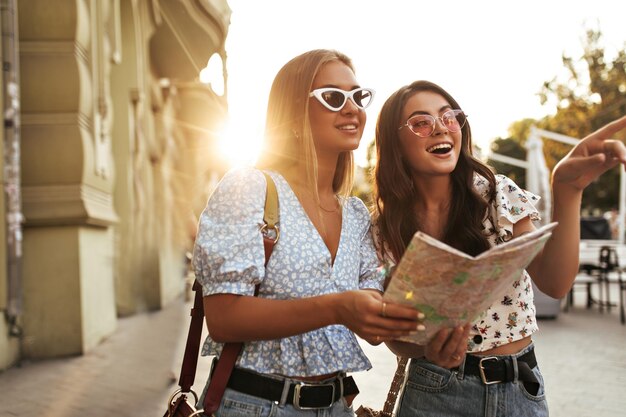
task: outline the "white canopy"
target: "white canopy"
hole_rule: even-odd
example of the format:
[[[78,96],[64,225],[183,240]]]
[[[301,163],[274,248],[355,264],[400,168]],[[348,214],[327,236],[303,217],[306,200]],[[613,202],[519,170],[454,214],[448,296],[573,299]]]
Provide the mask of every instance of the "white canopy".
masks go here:
[[[540,196],[541,200],[539,201],[538,208],[544,223],[550,222],[551,218],[552,198],[550,186],[550,173],[547,167],[543,151],[543,142],[541,138],[537,133],[535,128],[533,127],[530,135],[525,145],[527,152],[527,160],[528,164],[526,168],[526,188],[530,191]]]

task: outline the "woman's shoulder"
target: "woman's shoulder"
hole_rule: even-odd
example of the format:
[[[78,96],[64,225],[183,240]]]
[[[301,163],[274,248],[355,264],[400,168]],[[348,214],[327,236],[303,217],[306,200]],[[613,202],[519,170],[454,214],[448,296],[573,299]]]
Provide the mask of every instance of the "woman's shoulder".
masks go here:
[[[223,176],[221,181],[222,183],[233,184],[246,183],[250,182],[257,183],[264,182],[264,176],[262,171],[256,168],[248,166],[241,166],[232,168],[226,172]]]
[[[345,199],[344,205],[353,213],[359,218],[369,223],[370,221],[370,213],[364,202],[360,198],[356,196],[350,196]]]
[[[517,190],[520,188],[516,182],[512,179],[505,175],[501,174],[495,174],[496,186],[496,190],[505,190],[508,192],[512,192]]]
[[[262,171],[251,167],[237,167],[226,172],[222,177],[210,196],[208,205],[214,209],[218,206],[226,205],[231,208],[225,208],[225,210],[237,209],[246,210],[250,207],[262,207],[266,191],[266,181]]]
[[[506,231],[507,236],[512,236],[512,225],[516,223],[523,218],[529,217],[533,220],[540,220],[540,215],[535,205],[539,202],[540,197],[528,191],[521,187],[512,179],[504,175],[496,175],[496,197],[493,206],[494,212],[493,217],[498,227],[502,232]]]
[[[248,193],[255,194],[264,192],[266,185],[266,181],[263,173],[261,170],[251,167],[245,166],[230,169],[223,175],[216,188],[218,190],[222,193],[230,193],[239,195]]]
[[[514,200],[519,200],[524,203],[529,202],[533,204],[537,203],[541,198],[537,195],[528,191],[518,185],[513,179],[501,174],[496,174],[496,193],[507,198]]]
[[[522,191],[528,193],[528,192],[522,189],[514,180],[503,174],[495,174],[495,190],[496,194],[510,194]],[[476,173],[474,176],[474,187],[477,192],[485,197],[491,190],[491,186],[488,179]]]

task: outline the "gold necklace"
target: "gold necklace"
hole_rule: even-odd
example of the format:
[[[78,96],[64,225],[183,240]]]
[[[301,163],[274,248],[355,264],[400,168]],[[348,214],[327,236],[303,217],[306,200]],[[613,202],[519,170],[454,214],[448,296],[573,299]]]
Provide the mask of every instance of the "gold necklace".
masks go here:
[[[330,213],[335,213],[339,211],[339,207],[335,208],[336,209],[329,210],[325,208],[320,204],[318,204],[319,208],[321,209],[325,212]]]
[[[318,207],[324,211],[328,213],[335,213],[339,211],[340,206],[338,202],[336,196],[335,199],[336,203],[337,201],[337,206],[333,209],[329,210],[322,206],[321,203],[318,202]]]

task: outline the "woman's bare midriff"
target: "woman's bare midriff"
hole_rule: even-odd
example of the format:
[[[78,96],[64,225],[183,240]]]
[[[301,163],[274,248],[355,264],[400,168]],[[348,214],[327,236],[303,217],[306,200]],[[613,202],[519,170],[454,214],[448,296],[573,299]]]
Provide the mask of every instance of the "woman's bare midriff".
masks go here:
[[[471,355],[480,356],[484,356],[507,355],[512,355],[518,353],[530,344],[532,340],[530,336],[524,338],[489,350],[473,353]]]

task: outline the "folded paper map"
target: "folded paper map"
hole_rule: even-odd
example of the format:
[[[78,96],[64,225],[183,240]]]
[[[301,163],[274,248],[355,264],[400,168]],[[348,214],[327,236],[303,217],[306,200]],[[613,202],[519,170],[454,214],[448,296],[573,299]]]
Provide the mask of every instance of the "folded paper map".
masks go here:
[[[523,271],[543,247],[558,223],[550,223],[534,231],[493,247],[477,256],[473,257],[421,232],[415,234],[394,272],[382,299],[412,306],[425,314],[424,324],[427,329],[414,335],[404,336],[400,340],[424,345],[442,328],[455,326],[474,321],[496,300],[500,298],[515,280],[520,279]]]

